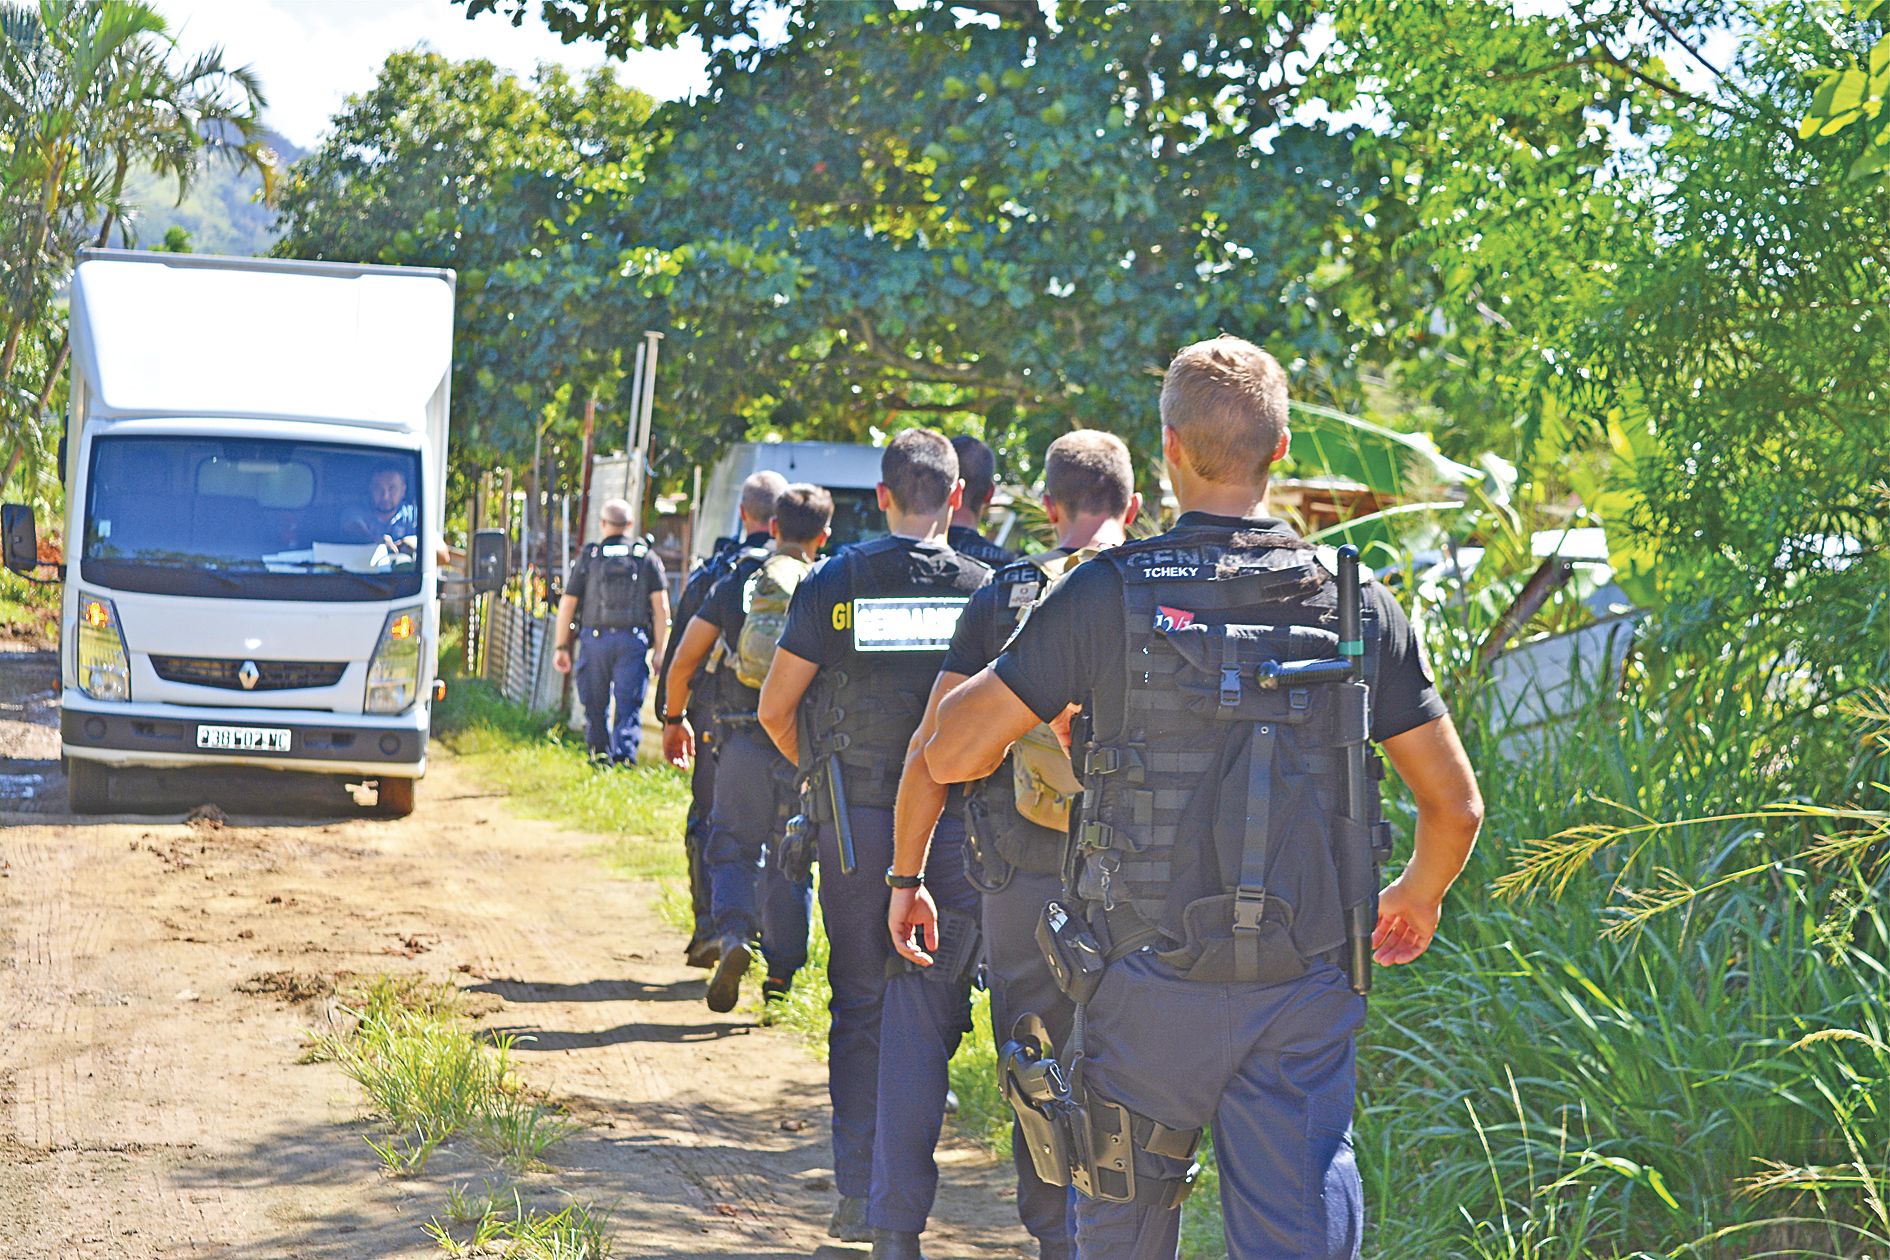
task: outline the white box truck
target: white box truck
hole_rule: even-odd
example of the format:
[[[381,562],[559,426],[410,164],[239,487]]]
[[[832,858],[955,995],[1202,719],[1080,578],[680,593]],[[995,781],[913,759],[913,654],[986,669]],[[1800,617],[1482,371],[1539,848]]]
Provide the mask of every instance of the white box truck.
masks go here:
[[[382,813],[408,814],[425,767],[436,658],[455,274],[446,270],[90,250],[82,251],[70,289],[71,405],[61,457],[67,504],[61,636],[62,747],[74,812],[106,810],[116,769],[246,766],[375,782]],[[4,526],[7,567],[29,574],[36,563],[36,530],[29,508],[8,504]],[[474,587],[490,590],[503,580],[504,547],[497,536],[474,540]]]

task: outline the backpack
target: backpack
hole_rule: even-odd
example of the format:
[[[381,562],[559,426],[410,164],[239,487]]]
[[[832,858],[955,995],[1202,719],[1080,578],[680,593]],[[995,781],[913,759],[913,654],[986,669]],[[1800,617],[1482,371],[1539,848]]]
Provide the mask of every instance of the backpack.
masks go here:
[[[1027,821],[1060,833],[1067,830],[1071,805],[1083,788],[1073,769],[1069,752],[1048,724],[1039,724],[1013,743],[1010,759],[1015,811]],[[1093,548],[1073,553],[1039,553],[1025,558],[1042,573],[1044,581],[1032,603],[1037,603],[1057,580],[1097,553]]]
[[[731,657],[736,677],[745,687],[760,688],[771,666],[779,639],[786,625],[788,610],[794,591],[813,566],[807,561],[785,553],[770,556],[746,581],[743,593],[745,620]]]

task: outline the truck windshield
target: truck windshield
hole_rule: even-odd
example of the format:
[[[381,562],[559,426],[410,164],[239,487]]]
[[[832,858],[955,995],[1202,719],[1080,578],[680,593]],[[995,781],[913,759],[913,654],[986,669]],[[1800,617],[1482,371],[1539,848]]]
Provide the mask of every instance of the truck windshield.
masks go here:
[[[119,590],[232,598],[364,601],[410,596],[420,591],[420,466],[415,452],[354,446],[240,438],[130,435],[100,437],[92,445],[83,527],[82,576]]]

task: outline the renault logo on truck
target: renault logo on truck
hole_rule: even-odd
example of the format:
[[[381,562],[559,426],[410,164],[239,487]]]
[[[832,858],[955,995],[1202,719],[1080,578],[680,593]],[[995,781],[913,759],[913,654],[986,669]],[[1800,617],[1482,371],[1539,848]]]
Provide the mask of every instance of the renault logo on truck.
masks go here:
[[[237,672],[238,681],[245,690],[253,689],[260,678],[260,669],[253,660],[244,660]]]

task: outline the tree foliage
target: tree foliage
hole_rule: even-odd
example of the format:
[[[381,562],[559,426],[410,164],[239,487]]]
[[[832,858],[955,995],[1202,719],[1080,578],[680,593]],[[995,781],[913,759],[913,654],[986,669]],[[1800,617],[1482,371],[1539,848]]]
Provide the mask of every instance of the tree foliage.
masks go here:
[[[620,199],[635,182],[650,142],[650,100],[602,70],[580,81],[548,65],[528,85],[484,61],[454,63],[432,52],[410,51],[390,55],[372,89],[350,97],[318,149],[292,167],[281,196],[279,255],[456,268],[459,273],[454,390],[456,448],[473,462],[529,454],[539,425],[568,436],[584,401],[593,391],[609,401],[622,381],[636,300],[618,273],[628,248],[621,233],[603,237],[573,225],[597,198]],[[580,269],[559,258],[572,239],[586,247],[588,265]]]
[[[1376,174],[1353,155],[1349,134],[1295,121],[1288,109],[1314,17],[1304,6],[1068,6],[1052,23],[1036,4],[957,5],[940,2],[904,7],[808,2],[771,14],[750,4],[553,6],[545,15],[557,27],[620,47],[696,35],[711,46],[709,96],[658,114],[668,138],[631,199],[597,205],[597,236],[633,234],[661,251],[642,281],[671,329],[663,402],[694,421],[666,460],[673,474],[733,437],[770,432],[846,437],[932,420],[984,431],[1012,455],[1011,471],[1030,472],[1026,453],[1071,424],[1102,425],[1150,443],[1154,379],[1176,344],[1225,329],[1246,331],[1296,365],[1322,401],[1355,402],[1357,368],[1417,320],[1426,283],[1383,249],[1362,247],[1361,197]],[[761,22],[780,20],[785,32],[764,41]]]
[[[0,2],[0,237],[9,243],[0,253],[0,429],[8,452],[1,483],[43,439],[42,421],[59,382],[67,351],[65,325],[52,300],[81,244],[107,245],[125,222],[127,176],[136,163],[150,167],[175,184],[180,200],[206,162],[216,156],[271,173],[275,157],[259,139],[260,85],[248,68],[229,68],[216,48],[189,57],[180,52],[155,8],[138,0],[41,0],[33,6]]]

